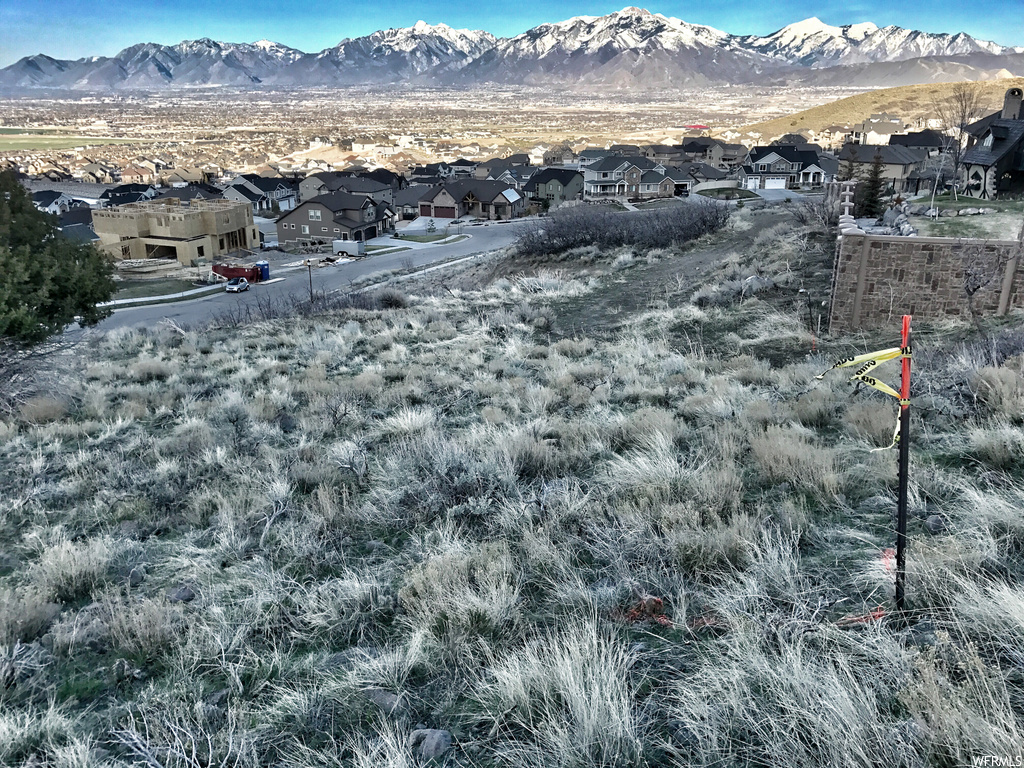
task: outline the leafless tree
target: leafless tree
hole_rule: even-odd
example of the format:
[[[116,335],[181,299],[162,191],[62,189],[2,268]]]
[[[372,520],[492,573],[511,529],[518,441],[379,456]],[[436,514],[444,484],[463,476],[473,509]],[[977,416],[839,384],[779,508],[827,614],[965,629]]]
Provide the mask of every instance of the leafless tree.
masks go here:
[[[953,85],[948,94],[935,100],[933,107],[936,115],[942,123],[943,130],[950,136],[949,146],[945,150],[952,155],[954,171],[959,166],[967,136],[966,128],[982,116],[984,107],[983,90],[977,82],[961,82]]]

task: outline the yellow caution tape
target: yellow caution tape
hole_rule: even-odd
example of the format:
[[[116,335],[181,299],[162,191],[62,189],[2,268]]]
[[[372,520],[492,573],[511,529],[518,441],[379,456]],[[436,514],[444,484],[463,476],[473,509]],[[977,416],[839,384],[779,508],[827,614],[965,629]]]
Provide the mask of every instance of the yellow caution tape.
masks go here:
[[[815,378],[821,380],[830,371],[840,368],[859,366],[850,380],[861,382],[873,388],[898,400],[902,411],[902,406],[909,405],[910,401],[902,397],[901,393],[889,385],[867,374],[880,363],[899,358],[911,358],[911,347],[902,348],[892,348],[860,355],[843,359]],[[882,448],[874,448],[872,452],[890,449],[899,445],[900,422],[898,410],[897,415],[897,422],[891,444]]]
[[[893,348],[876,352],[868,353],[843,359],[821,374],[815,377],[817,379],[823,379],[826,374],[835,369],[870,363],[872,365],[901,357],[904,351],[900,348]]]

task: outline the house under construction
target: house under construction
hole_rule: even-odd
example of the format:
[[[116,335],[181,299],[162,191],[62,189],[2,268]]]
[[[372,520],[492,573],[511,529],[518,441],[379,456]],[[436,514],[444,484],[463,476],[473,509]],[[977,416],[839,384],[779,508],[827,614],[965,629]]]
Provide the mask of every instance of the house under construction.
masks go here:
[[[251,205],[241,202],[195,199],[185,202],[173,197],[153,201],[128,204],[93,212],[93,226],[102,248],[118,260],[132,259],[175,258],[182,266],[195,266],[202,260],[209,262],[227,257],[243,250],[253,250],[259,247],[259,233],[254,223]]]

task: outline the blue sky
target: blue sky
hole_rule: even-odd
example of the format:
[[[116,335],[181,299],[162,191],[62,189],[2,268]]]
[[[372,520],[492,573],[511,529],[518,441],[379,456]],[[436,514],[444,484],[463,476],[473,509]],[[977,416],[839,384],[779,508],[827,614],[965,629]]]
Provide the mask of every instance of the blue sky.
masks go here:
[[[266,38],[306,51],[319,51],[347,37],[355,37],[383,28],[409,26],[421,19],[431,23],[443,22],[455,27],[487,30],[499,36],[511,36],[544,22],[558,21],[577,15],[602,15],[622,8],[628,0],[609,2],[515,0],[509,3],[453,3],[441,0],[374,0],[370,2],[335,2],[331,0],[59,0],[0,0],[0,66],[5,66],[23,56],[41,52],[57,58],[77,58],[89,55],[110,55],[135,42],[174,43],[203,36],[233,42],[248,42]],[[814,16],[835,25],[872,21],[882,26],[890,24],[932,32],[964,32],[1007,45],[1024,45],[1024,17],[1019,0],[932,0],[906,3],[888,0],[717,0],[697,3],[670,0],[640,5],[652,11],[737,34],[767,34],[791,22]]]

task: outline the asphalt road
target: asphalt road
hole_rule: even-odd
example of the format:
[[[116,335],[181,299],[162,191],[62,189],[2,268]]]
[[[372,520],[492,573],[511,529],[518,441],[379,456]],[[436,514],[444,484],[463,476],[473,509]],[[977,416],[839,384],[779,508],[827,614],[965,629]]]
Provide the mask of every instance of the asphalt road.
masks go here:
[[[95,326],[95,330],[106,331],[123,327],[155,327],[167,319],[184,326],[203,324],[241,305],[254,305],[261,300],[286,298],[292,296],[308,296],[310,275],[305,267],[287,271],[272,268],[271,278],[284,277],[284,281],[254,286],[248,291],[238,294],[219,292],[191,300],[163,304],[118,308],[113,315]],[[312,270],[312,284],[315,292],[346,289],[356,278],[377,272],[408,267],[410,263],[417,267],[495,250],[508,246],[515,240],[517,231],[529,222],[508,222],[463,228],[463,234],[469,234],[468,239],[456,243],[417,248],[386,255],[368,257],[357,261]],[[76,330],[67,332],[73,336],[82,333]]]

